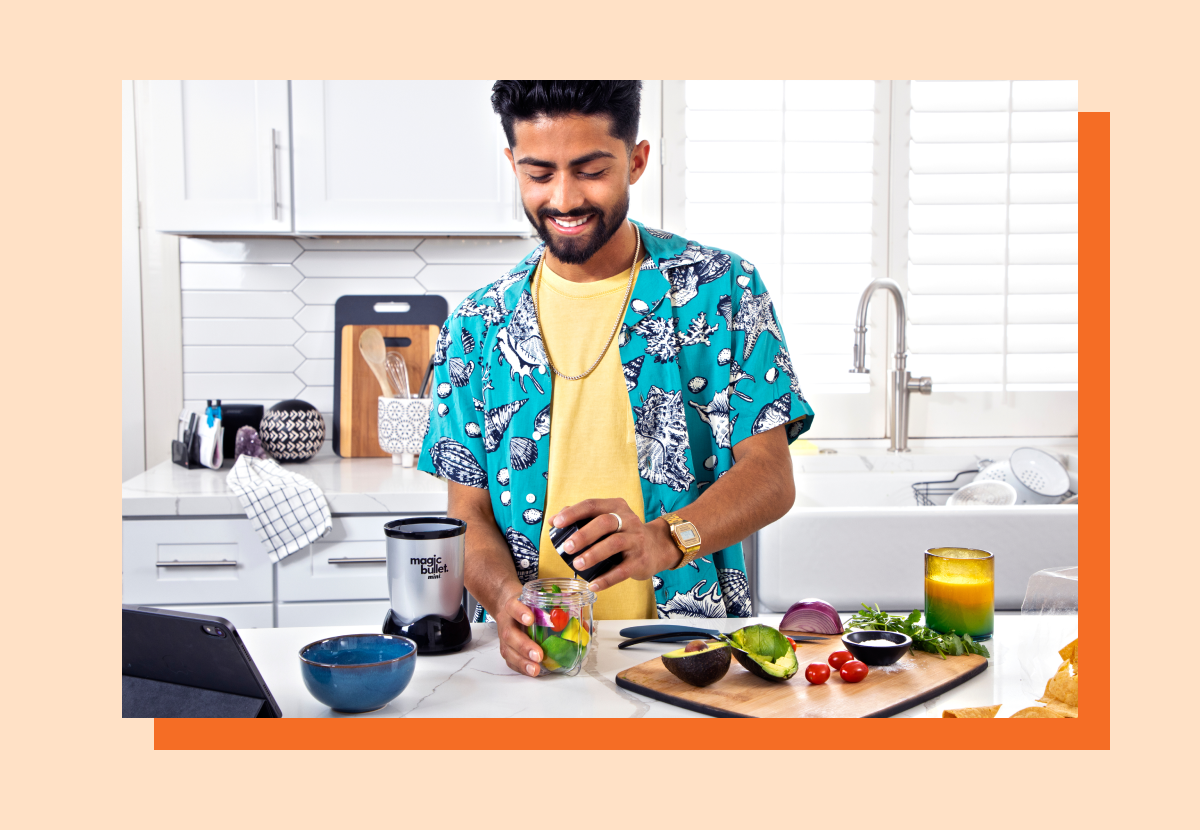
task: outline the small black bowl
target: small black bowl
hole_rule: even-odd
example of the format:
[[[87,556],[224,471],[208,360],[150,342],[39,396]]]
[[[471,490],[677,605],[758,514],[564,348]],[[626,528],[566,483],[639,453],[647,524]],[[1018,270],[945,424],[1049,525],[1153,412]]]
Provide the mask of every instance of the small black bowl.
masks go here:
[[[912,645],[912,638],[900,633],[884,631],[857,630],[846,634],[842,638],[842,642],[855,658],[870,666],[887,666],[896,663]],[[887,639],[896,645],[891,646],[877,645],[860,645],[863,640]]]

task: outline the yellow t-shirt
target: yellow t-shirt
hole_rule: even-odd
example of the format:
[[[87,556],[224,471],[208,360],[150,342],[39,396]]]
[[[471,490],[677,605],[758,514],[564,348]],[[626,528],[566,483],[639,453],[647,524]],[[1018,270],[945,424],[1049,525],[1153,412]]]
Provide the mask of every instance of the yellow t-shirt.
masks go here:
[[[599,364],[588,377],[573,382],[554,376],[553,385],[545,520],[539,544],[539,578],[570,577],[574,575],[551,545],[548,535],[551,519],[563,508],[590,498],[624,498],[639,519],[644,519],[633,419],[616,336]],[[539,311],[546,347],[556,368],[568,375],[579,375],[592,364],[618,318],[625,316],[622,304],[629,278],[629,271],[596,282],[576,283],[562,278],[543,265]],[[629,580],[600,592],[593,612],[597,619],[637,619],[658,617],[651,581]]]

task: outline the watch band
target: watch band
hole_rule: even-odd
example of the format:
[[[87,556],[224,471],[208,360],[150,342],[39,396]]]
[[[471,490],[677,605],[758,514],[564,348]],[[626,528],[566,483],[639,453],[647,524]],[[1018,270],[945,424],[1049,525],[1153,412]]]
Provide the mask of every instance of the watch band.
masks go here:
[[[701,541],[699,532],[692,523],[685,520],[673,513],[664,515],[664,520],[668,523],[673,541],[683,554],[681,562],[672,569],[679,569],[693,562],[700,555]],[[681,540],[676,528],[680,525],[689,525],[692,533],[695,537],[695,543],[687,544]]]

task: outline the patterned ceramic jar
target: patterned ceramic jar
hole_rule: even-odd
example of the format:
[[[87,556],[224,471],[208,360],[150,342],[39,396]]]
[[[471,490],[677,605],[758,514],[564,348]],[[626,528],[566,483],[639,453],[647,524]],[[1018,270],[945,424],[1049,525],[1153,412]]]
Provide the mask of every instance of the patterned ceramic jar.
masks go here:
[[[262,418],[259,431],[262,447],[275,459],[282,462],[306,461],[316,455],[323,443],[325,435],[325,423],[319,411],[310,403],[300,400],[286,400],[272,406]]]
[[[378,439],[381,450],[392,454],[394,463],[402,463],[407,467],[413,466],[414,457],[421,452],[422,444],[429,427],[430,409],[432,405],[432,398],[417,398],[409,399],[380,396],[378,407]]]

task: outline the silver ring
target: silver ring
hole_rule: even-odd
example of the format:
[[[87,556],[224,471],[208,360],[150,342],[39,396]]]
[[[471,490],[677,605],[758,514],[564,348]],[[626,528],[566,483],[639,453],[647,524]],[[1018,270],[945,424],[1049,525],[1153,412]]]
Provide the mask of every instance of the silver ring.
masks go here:
[[[616,532],[620,532],[622,528],[622,522],[621,518],[618,514],[614,513],[610,513],[607,515],[611,515],[616,518],[618,523],[618,527]]]

